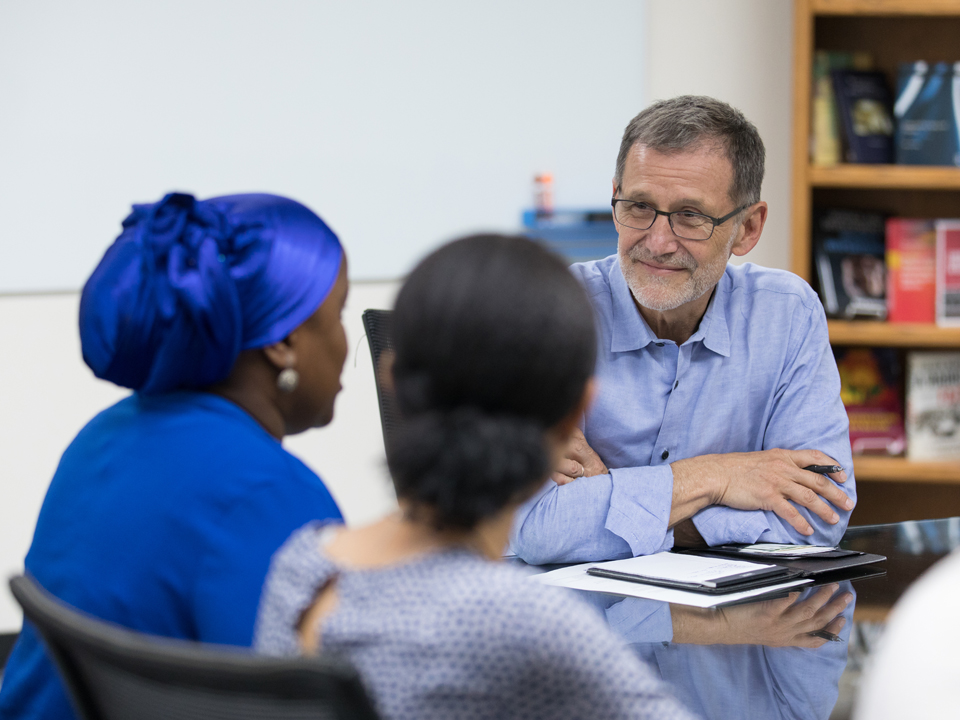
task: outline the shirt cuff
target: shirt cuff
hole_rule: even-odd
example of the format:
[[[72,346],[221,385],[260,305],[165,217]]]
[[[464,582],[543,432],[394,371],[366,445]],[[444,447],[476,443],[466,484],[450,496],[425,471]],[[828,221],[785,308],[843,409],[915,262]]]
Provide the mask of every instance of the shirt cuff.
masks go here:
[[[615,469],[610,471],[612,486],[610,505],[604,528],[622,538],[629,546],[634,556],[650,554],[673,547],[673,533],[668,528],[673,492],[673,473],[670,465]]]
[[[761,511],[747,511],[718,506],[709,506],[692,517],[693,523],[708,546],[722,545],[728,543],[755,543],[770,527],[765,514]]]

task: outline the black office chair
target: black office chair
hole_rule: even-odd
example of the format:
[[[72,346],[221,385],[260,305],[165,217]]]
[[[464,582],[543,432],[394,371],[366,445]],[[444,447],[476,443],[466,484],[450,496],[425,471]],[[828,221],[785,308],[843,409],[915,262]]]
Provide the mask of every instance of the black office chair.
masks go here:
[[[402,420],[392,392],[384,385],[381,359],[384,353],[393,350],[390,332],[390,321],[393,311],[369,309],[363,312],[362,319],[372,357],[382,429],[386,451],[389,452],[391,444],[395,439],[401,426]]]
[[[18,633],[4,633],[0,635],[0,676],[2,676],[3,670],[15,644],[18,637]]]
[[[70,607],[47,592],[33,578],[21,576],[10,580],[10,588],[28,620],[37,628],[59,670],[77,715],[83,720],[331,720],[350,719],[376,720],[377,716],[354,669],[344,663],[324,657],[283,659],[258,656],[246,650],[146,635],[97,619]]]

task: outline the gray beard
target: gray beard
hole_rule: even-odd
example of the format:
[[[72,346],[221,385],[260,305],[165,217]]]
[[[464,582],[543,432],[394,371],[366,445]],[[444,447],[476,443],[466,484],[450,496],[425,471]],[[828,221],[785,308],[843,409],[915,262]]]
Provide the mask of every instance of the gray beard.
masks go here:
[[[656,258],[645,253],[640,246],[634,246],[628,256],[619,255],[621,270],[633,297],[640,306],[659,312],[673,310],[685,304],[695,301],[714,288],[723,275],[732,245],[732,236],[730,246],[715,262],[701,267],[691,256],[682,257]],[[668,278],[651,277],[641,283],[629,272],[634,261],[652,260],[662,265],[687,269],[691,274],[680,287],[674,287]]]

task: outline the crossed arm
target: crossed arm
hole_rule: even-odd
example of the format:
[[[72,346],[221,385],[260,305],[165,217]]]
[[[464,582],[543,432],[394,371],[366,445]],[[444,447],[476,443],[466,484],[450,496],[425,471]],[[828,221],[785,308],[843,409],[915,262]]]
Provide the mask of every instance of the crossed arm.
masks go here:
[[[804,507],[830,525],[836,525],[840,518],[834,507],[849,512],[855,504],[836,484],[830,482],[827,477],[840,484],[848,479],[845,471],[824,475],[802,469],[812,465],[837,465],[836,460],[816,450],[793,450],[773,449],[764,451],[704,455],[672,462],[673,488],[668,528],[673,529],[677,545],[702,545],[702,539],[691,520],[700,510],[712,505],[744,510],[762,510],[774,512],[803,536],[814,535],[814,528],[796,506]],[[607,467],[587,442],[581,431],[577,430],[568,447],[566,456],[551,477],[559,487],[577,479],[609,474]]]
[[[518,510],[511,546],[520,558],[532,564],[597,561],[655,553],[674,546],[758,541],[836,544],[845,527],[853,501],[841,487],[847,482],[846,472],[826,476],[801,469],[810,464],[834,464],[836,460],[816,450],[775,450],[700,456],[662,466],[608,470],[579,435],[554,478]],[[580,474],[580,466],[584,475],[575,479],[562,471]]]

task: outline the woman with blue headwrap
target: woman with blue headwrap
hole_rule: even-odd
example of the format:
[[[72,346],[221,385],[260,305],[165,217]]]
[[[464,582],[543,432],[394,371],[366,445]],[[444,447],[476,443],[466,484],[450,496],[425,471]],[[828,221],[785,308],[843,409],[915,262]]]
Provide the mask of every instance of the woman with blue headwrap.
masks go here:
[[[94,615],[149,634],[249,646],[261,588],[272,554],[295,529],[315,518],[342,519],[335,502],[319,478],[280,446],[281,437],[330,423],[347,347],[340,316],[347,292],[346,259],[337,237],[312,211],[290,199],[262,194],[238,195],[199,201],[186,194],[170,194],[154,205],[137,205],[85,286],[79,307],[83,357],[96,375],[136,392],[93,418],[65,451],[44,502],[25,567],[42,585],[64,601]],[[0,687],[0,716],[7,718],[72,718],[68,700],[33,628],[26,622]]]

